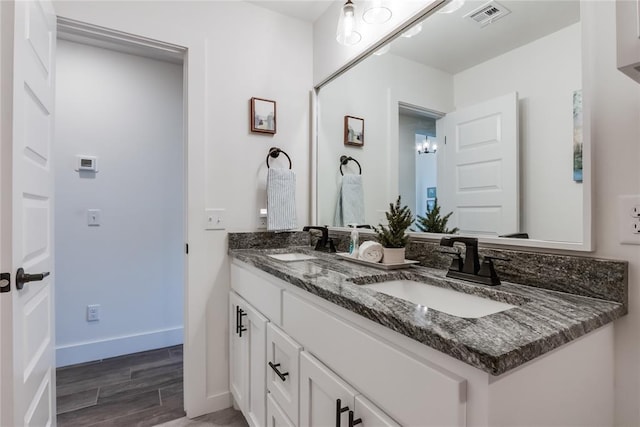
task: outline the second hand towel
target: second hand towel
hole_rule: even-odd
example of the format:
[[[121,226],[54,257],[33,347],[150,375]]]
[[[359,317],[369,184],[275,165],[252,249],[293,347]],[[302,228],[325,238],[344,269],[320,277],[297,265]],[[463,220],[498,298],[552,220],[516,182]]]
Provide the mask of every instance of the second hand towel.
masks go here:
[[[296,206],[295,194],[296,184],[296,177],[294,172],[290,169],[274,168],[269,168],[267,179],[267,231],[283,231],[295,229],[297,227]]]

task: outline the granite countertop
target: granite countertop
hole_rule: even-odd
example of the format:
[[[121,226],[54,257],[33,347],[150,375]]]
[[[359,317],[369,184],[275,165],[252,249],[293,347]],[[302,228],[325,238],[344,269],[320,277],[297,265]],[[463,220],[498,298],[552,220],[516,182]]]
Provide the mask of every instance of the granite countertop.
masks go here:
[[[500,285],[491,287],[445,277],[445,270],[414,266],[403,270],[381,270],[340,259],[333,254],[317,252],[308,247],[291,247],[284,249],[229,249],[229,255],[322,298],[493,375],[500,375],[614,320],[625,314],[625,308],[621,303],[504,282]],[[411,279],[512,304],[515,308],[478,318],[461,318],[381,293],[360,285],[396,279]],[[267,254],[303,252],[317,258],[309,261],[284,262],[269,258]]]

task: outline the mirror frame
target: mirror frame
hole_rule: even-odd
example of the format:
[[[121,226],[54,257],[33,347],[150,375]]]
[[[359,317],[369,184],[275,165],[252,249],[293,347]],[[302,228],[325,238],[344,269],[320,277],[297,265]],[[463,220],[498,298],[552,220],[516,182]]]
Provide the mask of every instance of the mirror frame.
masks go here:
[[[592,175],[593,171],[591,131],[591,102],[593,95],[591,57],[588,49],[589,33],[584,21],[585,15],[584,0],[580,1],[581,26],[583,113],[583,180],[583,199],[582,203],[583,223],[583,237],[582,242],[570,242],[479,236],[475,236],[483,246],[491,247],[519,249],[529,249],[533,251],[540,251],[545,250],[560,251],[595,252],[595,245],[593,227],[593,209],[592,200],[593,196]],[[337,70],[326,79],[316,85],[311,93],[311,175],[310,179],[311,191],[311,224],[318,224],[318,169],[317,164],[319,143],[318,138],[319,116],[319,104],[318,94],[321,88],[346,72],[373,54],[376,50],[399,37],[405,31],[417,23],[426,19],[449,1],[442,1],[419,12],[410,18],[406,22],[382,37],[359,55]],[[438,233],[408,232],[412,240],[438,242],[443,235]],[[331,231],[350,233],[352,228],[328,226]],[[361,230],[364,234],[374,233]]]

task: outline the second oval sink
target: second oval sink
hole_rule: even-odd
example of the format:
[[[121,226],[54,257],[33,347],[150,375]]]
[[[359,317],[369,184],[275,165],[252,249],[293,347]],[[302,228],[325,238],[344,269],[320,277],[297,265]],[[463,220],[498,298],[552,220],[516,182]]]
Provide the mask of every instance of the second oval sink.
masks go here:
[[[363,285],[370,289],[398,298],[455,316],[463,318],[478,318],[510,309],[517,306],[485,298],[474,295],[443,288],[412,280],[393,280],[385,282]]]

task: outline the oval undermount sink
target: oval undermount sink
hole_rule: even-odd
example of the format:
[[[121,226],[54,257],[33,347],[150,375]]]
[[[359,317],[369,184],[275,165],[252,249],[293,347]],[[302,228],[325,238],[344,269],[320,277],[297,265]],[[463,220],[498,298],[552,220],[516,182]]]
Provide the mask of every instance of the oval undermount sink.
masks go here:
[[[300,253],[286,253],[282,254],[272,254],[268,255],[268,256],[277,260],[290,262],[291,261],[303,261],[307,260],[316,259],[316,257]]]
[[[412,280],[394,280],[385,282],[363,285],[369,288],[382,293],[446,313],[455,316],[465,318],[478,318],[510,309],[517,306],[481,297]]]

